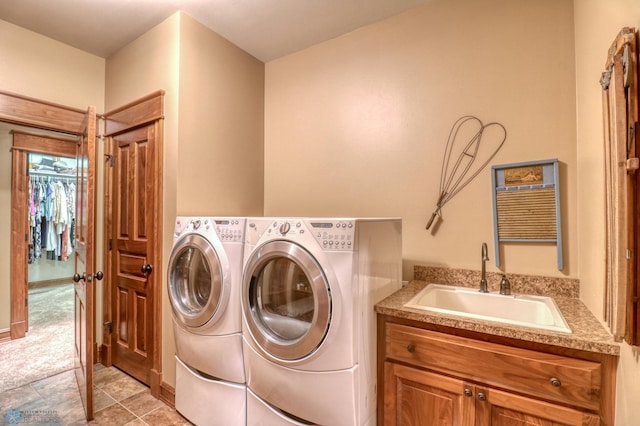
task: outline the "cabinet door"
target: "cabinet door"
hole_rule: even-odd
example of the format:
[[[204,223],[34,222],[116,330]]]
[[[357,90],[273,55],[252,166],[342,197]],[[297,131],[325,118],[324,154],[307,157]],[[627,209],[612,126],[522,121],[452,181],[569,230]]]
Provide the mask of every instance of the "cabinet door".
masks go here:
[[[385,362],[384,399],[384,426],[470,426],[474,425],[475,417],[473,391],[473,385],[467,385],[461,380],[412,368],[389,362]]]
[[[476,387],[475,391],[476,401],[476,426],[556,426],[566,425],[595,426],[600,424],[599,418],[592,414],[542,401],[516,395],[490,388]]]

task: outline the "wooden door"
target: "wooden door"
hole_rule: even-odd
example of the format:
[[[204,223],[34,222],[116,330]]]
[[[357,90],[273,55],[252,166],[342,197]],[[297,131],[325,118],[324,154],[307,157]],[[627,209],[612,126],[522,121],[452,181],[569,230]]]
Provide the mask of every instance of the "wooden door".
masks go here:
[[[112,279],[111,310],[113,317],[113,329],[111,335],[112,363],[144,383],[150,385],[153,357],[155,321],[154,308],[155,287],[160,284],[154,279],[158,274],[153,270],[159,266],[152,263],[154,247],[158,240],[153,219],[156,193],[156,125],[147,126],[112,136],[113,162],[112,172],[113,186],[113,208],[112,212],[113,230],[111,245],[111,275]]]
[[[475,388],[477,426],[566,426],[570,425],[579,426],[596,426],[601,424],[599,417],[589,413],[566,407],[490,388],[479,387]]]
[[[76,237],[74,288],[74,323],[75,327],[74,342],[75,353],[74,364],[76,377],[87,420],[93,419],[93,388],[94,314],[94,279],[102,279],[102,273],[94,271],[95,261],[95,175],[97,160],[97,155],[95,138],[96,134],[96,113],[94,107],[89,107],[82,128],[82,135],[78,143],[76,156],[77,166],[76,201]]]
[[[385,361],[384,398],[384,416],[382,423],[379,418],[377,423],[389,426],[473,426],[475,421],[474,400],[472,394],[467,394],[474,385],[467,385],[461,380]]]

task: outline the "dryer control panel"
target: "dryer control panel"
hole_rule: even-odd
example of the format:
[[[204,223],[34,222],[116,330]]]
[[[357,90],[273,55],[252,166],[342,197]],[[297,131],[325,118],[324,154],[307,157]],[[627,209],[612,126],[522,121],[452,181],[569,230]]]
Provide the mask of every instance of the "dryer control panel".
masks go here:
[[[306,233],[306,228],[303,223],[302,219],[296,218],[289,219],[277,219],[273,220],[269,226],[264,231],[267,235],[283,237],[286,236],[291,237],[297,235],[302,235]]]
[[[356,247],[357,220],[351,219],[336,219],[284,218],[277,218],[269,219],[264,218],[248,220],[246,242],[255,245],[259,239],[285,238],[294,241],[299,241],[311,236],[317,241],[321,248],[328,250],[336,250],[353,251]]]
[[[337,250],[353,250],[355,243],[355,221],[351,220],[308,220],[307,223],[315,238],[324,249]]]

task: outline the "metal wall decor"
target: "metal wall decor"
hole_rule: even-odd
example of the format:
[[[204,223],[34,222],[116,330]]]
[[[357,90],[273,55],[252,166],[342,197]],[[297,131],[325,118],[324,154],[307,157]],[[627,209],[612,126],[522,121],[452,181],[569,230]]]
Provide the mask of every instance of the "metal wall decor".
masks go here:
[[[506,128],[500,122],[493,122],[485,124],[478,118],[474,116],[463,116],[455,122],[449,134],[442,163],[439,192],[435,208],[426,226],[426,230],[430,229],[436,218],[440,216],[442,207],[470,183],[489,163],[505,143],[507,136]],[[491,136],[485,143],[481,144],[484,133],[488,129],[497,129],[498,133]]]

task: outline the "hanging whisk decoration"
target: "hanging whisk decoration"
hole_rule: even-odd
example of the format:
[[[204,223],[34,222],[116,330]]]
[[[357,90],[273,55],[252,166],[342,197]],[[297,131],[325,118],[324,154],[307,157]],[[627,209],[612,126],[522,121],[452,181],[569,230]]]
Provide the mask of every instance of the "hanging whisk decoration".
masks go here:
[[[425,228],[429,230],[434,221],[440,214],[442,207],[470,183],[488,164],[503,146],[507,136],[506,128],[498,122],[492,122],[485,125],[481,120],[474,116],[463,116],[455,122],[449,134],[443,158],[440,179],[439,193],[435,208]],[[493,148],[481,149],[481,143],[485,130],[492,127],[497,127],[502,130],[503,136],[495,140],[499,143]],[[459,134],[463,126],[467,127],[474,126],[471,131],[471,137],[463,147],[458,140]]]

